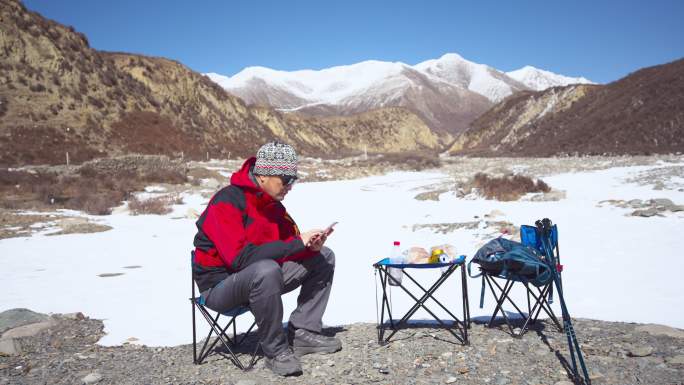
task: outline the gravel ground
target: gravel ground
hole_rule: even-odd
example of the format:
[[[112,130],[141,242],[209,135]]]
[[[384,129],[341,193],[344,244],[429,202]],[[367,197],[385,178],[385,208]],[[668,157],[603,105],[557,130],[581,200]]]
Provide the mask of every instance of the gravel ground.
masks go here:
[[[568,357],[565,336],[544,320],[521,338],[512,338],[502,327],[486,328],[482,323],[474,323],[470,331],[471,344],[467,346],[451,343],[447,331],[426,327],[413,327],[399,332],[390,344],[383,346],[377,344],[375,324],[352,324],[325,330],[343,340],[343,351],[330,355],[309,355],[302,359],[304,372],[301,376],[284,378],[273,375],[260,359],[252,371],[242,372],[220,355],[214,353],[203,365],[192,365],[192,345],[156,348],[130,344],[114,347],[105,347],[95,344],[103,333],[102,321],[81,317],[52,315],[53,326],[32,337],[26,337],[19,340],[23,354],[18,356],[0,356],[0,384],[72,384],[87,383],[110,384],[354,384],[489,384],[504,385],[545,384],[564,385],[571,384],[563,364]],[[593,384],[682,384],[684,380],[684,331],[667,327],[576,319],[574,325],[583,348]],[[256,340],[248,338],[246,350],[253,347]]]

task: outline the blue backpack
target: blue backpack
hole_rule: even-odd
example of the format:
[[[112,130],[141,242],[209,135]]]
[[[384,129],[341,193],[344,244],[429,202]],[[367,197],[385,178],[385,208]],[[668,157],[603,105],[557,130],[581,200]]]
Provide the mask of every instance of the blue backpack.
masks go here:
[[[536,286],[542,286],[547,284],[551,281],[552,277],[550,269],[539,250],[521,243],[502,238],[497,238],[490,241],[478,250],[470,262],[474,262],[480,265],[480,270],[490,275],[512,280],[531,283]],[[479,275],[471,276],[472,277],[478,277]]]
[[[543,286],[551,282],[553,278],[550,266],[546,262],[541,241],[537,236],[536,227],[523,225],[521,229],[521,243],[499,237],[490,241],[479,249],[468,265],[468,273],[472,279],[481,276],[482,272],[502,278],[531,284],[538,287]],[[558,235],[557,227],[554,225],[551,232],[551,241],[553,246],[557,245]],[[475,261],[479,266],[481,273],[472,276],[471,265]],[[482,277],[482,286],[480,302],[480,308],[483,308],[485,286],[484,277]],[[549,304],[553,302],[552,290],[548,291]]]

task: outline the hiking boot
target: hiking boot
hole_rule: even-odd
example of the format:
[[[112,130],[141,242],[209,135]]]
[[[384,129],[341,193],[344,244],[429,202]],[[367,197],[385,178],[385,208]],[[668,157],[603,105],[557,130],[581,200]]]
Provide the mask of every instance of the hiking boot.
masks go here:
[[[265,361],[265,366],[270,369],[276,374],[283,376],[289,376],[302,374],[302,368],[299,359],[295,355],[290,347],[279,354],[272,358],[267,357]]]
[[[316,353],[320,353],[327,354],[336,352],[341,350],[342,346],[341,342],[338,338],[326,336],[303,329],[297,329],[294,333],[293,343],[292,345],[296,356],[300,357],[307,354]]]

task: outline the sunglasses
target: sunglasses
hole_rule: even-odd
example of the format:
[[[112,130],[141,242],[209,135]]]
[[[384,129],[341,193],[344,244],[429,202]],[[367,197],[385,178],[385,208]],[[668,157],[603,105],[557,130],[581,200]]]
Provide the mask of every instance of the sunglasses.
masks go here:
[[[296,182],[297,178],[298,177],[286,175],[278,175],[278,177],[281,181],[284,187],[285,186],[290,186],[294,184]]]

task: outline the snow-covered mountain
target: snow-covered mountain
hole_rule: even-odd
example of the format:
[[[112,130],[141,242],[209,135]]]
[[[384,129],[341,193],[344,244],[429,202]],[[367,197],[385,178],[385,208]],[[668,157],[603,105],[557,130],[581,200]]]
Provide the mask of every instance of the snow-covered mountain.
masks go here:
[[[584,77],[569,77],[542,70],[529,65],[519,69],[505,73],[510,77],[518,81],[531,89],[540,91],[555,86],[563,86],[571,84],[595,84]]]
[[[451,53],[444,55],[440,58],[425,61],[414,66],[418,70],[435,76],[455,86],[465,88],[477,93],[486,97],[491,101],[496,103],[515,92],[526,89],[527,87],[515,80],[511,78],[504,73],[486,65],[476,63],[466,60],[457,54]]]
[[[438,59],[428,60],[412,66],[401,62],[386,62],[371,60],[354,64],[318,70],[280,71],[262,67],[248,67],[232,77],[211,73],[206,75],[229,92],[242,98],[249,104],[270,106],[286,112],[296,111],[316,115],[348,115],[385,107],[404,107],[416,113],[434,129],[455,134],[463,131],[472,120],[506,97],[520,90],[537,89],[526,85],[505,73],[489,66],[468,61],[457,54],[449,53]],[[569,78],[546,71],[537,75],[535,84],[542,84],[542,77],[550,85],[566,85]]]

